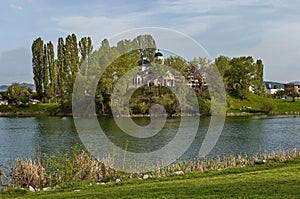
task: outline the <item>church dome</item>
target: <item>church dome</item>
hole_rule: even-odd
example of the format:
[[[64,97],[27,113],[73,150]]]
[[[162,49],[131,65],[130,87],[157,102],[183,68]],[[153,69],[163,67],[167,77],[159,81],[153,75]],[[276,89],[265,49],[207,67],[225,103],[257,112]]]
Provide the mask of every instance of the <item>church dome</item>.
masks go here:
[[[158,51],[158,52],[155,53],[154,57],[164,56],[163,55],[162,53]]]

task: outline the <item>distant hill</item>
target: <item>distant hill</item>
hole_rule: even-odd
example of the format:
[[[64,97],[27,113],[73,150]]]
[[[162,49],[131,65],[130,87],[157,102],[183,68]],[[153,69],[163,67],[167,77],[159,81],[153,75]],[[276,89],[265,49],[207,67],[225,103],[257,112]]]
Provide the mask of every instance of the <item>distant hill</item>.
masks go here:
[[[25,86],[31,89],[32,90],[36,89],[34,88],[36,87],[32,84],[26,83],[20,83],[21,86]],[[2,90],[2,92],[7,90],[9,86],[10,85],[0,85],[0,93]]]
[[[6,91],[8,87],[7,85],[0,85],[0,91]]]
[[[295,84],[300,84],[300,81],[296,81],[292,82],[289,82]]]

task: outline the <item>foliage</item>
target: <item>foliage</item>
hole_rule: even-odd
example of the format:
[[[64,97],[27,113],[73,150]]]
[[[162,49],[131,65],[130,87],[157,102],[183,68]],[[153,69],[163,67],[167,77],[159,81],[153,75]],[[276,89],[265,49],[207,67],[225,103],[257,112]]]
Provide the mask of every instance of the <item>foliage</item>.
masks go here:
[[[199,104],[199,110],[201,115],[211,115],[211,102],[210,100],[205,98],[200,98],[199,96],[198,100]]]
[[[20,85],[17,83],[13,83],[13,84],[9,86],[7,91],[8,103],[12,105],[28,105],[30,94],[30,89],[25,86]]]
[[[174,68],[178,73],[185,77],[188,74],[186,74],[188,69],[188,65],[187,61],[182,58],[178,56],[171,56],[167,58],[166,58],[164,62],[164,65]]]
[[[236,98],[245,99],[247,94],[249,91],[249,87],[253,87],[252,88],[256,94],[262,95],[264,90],[263,83],[263,64],[261,60],[254,61],[254,59],[250,56],[244,57],[246,56],[231,59],[227,57],[223,56],[219,56],[219,57],[215,59],[215,63],[223,79],[227,92]]]
[[[265,113],[269,114],[273,112],[271,111],[274,111],[275,107],[275,104],[274,104],[272,99],[268,99],[264,101],[263,102],[261,106],[261,110]]]
[[[77,77],[86,82],[80,89],[84,91],[82,99],[90,98],[90,94],[94,92],[93,85],[97,85],[95,98],[97,114],[111,114],[111,96],[116,82],[125,74],[136,67],[140,59],[141,53],[145,56],[153,63],[154,54],[156,50],[156,44],[154,38],[150,35],[140,35],[131,40],[127,39],[119,41],[116,46],[110,46],[108,39],[103,40],[99,49],[93,49],[92,41],[90,37],[83,37],[78,42],[75,34],[71,34],[64,38],[58,39],[56,60],[53,49],[54,47],[51,41],[45,44],[41,38],[37,38],[32,45],[34,78],[37,91],[37,97],[45,102],[62,102],[64,107],[70,107],[71,100],[75,78]],[[210,96],[207,85],[207,81],[210,83],[211,91],[215,88],[221,87],[211,77],[211,70],[216,67],[224,81],[227,92],[235,98],[246,99],[250,85],[258,95],[263,95],[263,64],[261,60],[255,60],[250,56],[246,57],[230,58],[223,56],[216,58],[214,63],[210,60],[204,57],[197,57],[190,61],[185,60],[178,56],[170,56],[165,59],[165,65],[172,67],[189,81],[194,83],[193,88],[201,103],[205,105],[201,111],[206,114],[210,112],[208,108],[210,103],[205,99],[210,99]],[[130,112],[136,114],[148,114],[152,103],[156,101],[160,102],[166,109],[169,115],[177,115],[180,109],[179,104],[170,93],[161,94],[161,88],[154,88],[150,91],[144,89],[145,93],[133,96]],[[128,89],[128,85],[124,85],[120,92],[124,92]]]
[[[32,64],[33,68],[34,80],[35,85],[37,94],[39,98],[42,98],[43,96],[43,90],[44,72],[44,49],[44,43],[43,41],[40,37],[35,40],[34,41],[32,45]]]

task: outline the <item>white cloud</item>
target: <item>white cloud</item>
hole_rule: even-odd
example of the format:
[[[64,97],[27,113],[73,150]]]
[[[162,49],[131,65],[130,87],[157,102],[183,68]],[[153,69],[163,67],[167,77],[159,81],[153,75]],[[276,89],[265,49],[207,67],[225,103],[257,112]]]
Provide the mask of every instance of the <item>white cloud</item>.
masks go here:
[[[249,53],[251,53],[258,57],[262,58],[266,66],[266,70],[267,78],[273,77],[275,79],[288,82],[294,80],[299,80],[300,78],[299,63],[300,65],[300,50],[299,46],[300,42],[300,23],[292,22],[287,22],[283,21],[275,23],[266,24],[264,28],[263,39],[260,44],[249,50]]]
[[[8,6],[12,9],[17,10],[23,10],[23,7],[18,5],[12,4],[11,4]]]
[[[125,30],[129,29],[134,21],[131,17],[111,18],[103,16],[90,17],[80,16],[67,16],[63,17],[53,17],[50,19],[56,23],[56,30],[64,33],[69,34],[75,32],[79,37],[86,36],[92,36],[93,40],[99,43],[104,38],[110,37],[112,35]]]

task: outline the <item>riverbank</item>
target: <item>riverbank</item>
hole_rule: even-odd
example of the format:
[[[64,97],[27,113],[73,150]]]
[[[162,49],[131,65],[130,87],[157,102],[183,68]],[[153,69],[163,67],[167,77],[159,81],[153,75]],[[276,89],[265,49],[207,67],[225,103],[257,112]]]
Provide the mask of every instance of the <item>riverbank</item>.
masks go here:
[[[262,115],[266,114],[271,115],[300,115],[300,100],[296,100],[295,102],[292,102],[292,99],[276,99],[265,97],[258,96],[254,94],[249,93],[246,99],[242,100],[233,98],[227,95],[227,111],[226,116],[241,116]],[[39,104],[32,104],[28,106],[23,107],[15,106],[0,106],[0,116],[7,116],[11,117],[16,116],[72,116],[72,112],[70,107],[62,107],[62,105],[57,103],[43,103]],[[98,115],[98,116],[103,117],[113,117],[108,114]],[[147,117],[147,115],[142,115],[137,114],[132,117]]]
[[[239,168],[232,168],[221,170],[202,173],[197,172],[187,173],[158,178],[132,179],[129,180],[105,183],[91,183],[86,181],[78,183],[71,183],[58,186],[53,190],[46,189],[45,191],[33,192],[23,189],[10,189],[3,191],[0,196],[4,198],[18,197],[19,198],[225,198],[246,198],[250,197],[257,198],[297,198],[300,194],[300,157],[292,160],[282,162],[276,161],[266,164],[256,165]]]
[[[7,117],[14,117],[25,116],[23,117],[32,116],[70,116],[73,114],[69,113],[64,113],[60,111],[61,104],[57,103],[41,103],[39,104],[31,104],[27,106],[20,106],[4,105],[0,106],[0,116]]]

